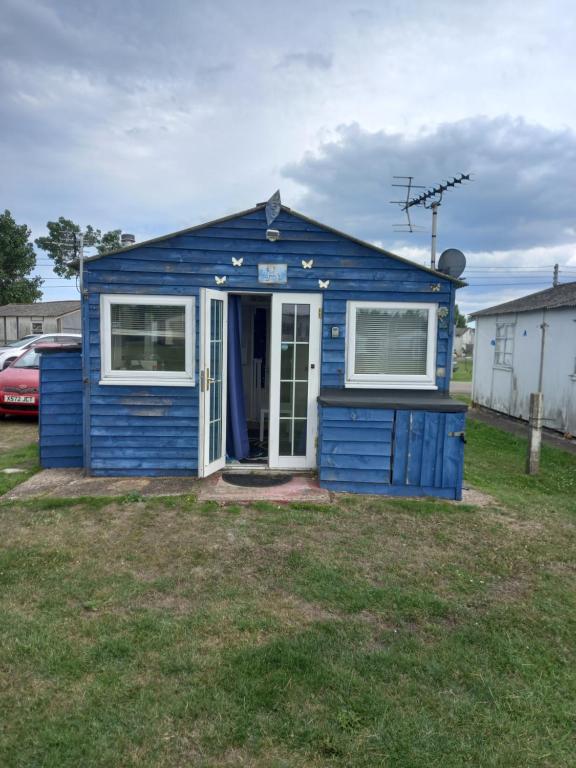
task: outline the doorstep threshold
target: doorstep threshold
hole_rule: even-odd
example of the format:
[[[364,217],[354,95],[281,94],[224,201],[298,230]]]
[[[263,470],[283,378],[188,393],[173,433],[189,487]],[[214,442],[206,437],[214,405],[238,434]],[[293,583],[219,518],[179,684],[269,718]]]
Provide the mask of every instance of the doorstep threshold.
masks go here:
[[[273,469],[266,465],[242,464],[238,464],[226,464],[224,468],[218,472],[235,473],[241,474],[252,473],[256,474],[263,473],[270,473],[282,475],[296,475],[303,476],[316,474],[316,470],[310,469]]]

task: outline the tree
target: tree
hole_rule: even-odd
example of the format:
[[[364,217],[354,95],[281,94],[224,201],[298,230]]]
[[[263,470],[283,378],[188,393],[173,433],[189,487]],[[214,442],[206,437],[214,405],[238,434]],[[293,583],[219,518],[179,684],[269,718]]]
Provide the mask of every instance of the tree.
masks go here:
[[[458,306],[456,303],[455,308],[455,326],[458,328],[465,328],[467,324],[466,315],[461,314]]]
[[[42,294],[40,287],[43,281],[40,277],[29,277],[36,265],[36,255],[32,244],[29,240],[31,230],[24,224],[20,225],[16,223],[9,210],[5,210],[0,216],[0,305],[11,303],[32,303],[41,298]]]
[[[70,220],[60,216],[57,221],[51,221],[47,222],[48,235],[36,239],[35,244],[47,253],[54,263],[54,272],[61,277],[68,278],[76,275],[77,270],[73,263],[79,256],[80,233],[82,232],[84,249],[89,249],[95,247],[100,254],[121,248],[121,230],[113,230],[102,234],[100,230],[88,225],[83,232],[79,225]]]

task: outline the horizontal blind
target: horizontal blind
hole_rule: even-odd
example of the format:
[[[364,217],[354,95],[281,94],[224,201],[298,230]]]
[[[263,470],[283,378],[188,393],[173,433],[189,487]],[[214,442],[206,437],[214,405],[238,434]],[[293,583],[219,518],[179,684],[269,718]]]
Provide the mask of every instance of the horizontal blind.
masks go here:
[[[406,375],[425,375],[427,366],[428,324],[428,309],[405,309],[363,308],[357,307],[356,312],[356,329],[354,374]]]
[[[185,306],[135,304],[111,304],[111,317],[112,335],[170,337],[171,339],[184,338],[185,334]]]

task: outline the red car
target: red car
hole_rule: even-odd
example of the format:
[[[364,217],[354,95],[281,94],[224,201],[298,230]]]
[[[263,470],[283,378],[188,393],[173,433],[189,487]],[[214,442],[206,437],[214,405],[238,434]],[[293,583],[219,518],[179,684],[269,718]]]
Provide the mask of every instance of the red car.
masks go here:
[[[0,417],[7,415],[22,415],[38,417],[39,409],[39,370],[40,354],[42,350],[58,348],[71,345],[55,344],[41,344],[27,350],[10,365],[0,372]]]

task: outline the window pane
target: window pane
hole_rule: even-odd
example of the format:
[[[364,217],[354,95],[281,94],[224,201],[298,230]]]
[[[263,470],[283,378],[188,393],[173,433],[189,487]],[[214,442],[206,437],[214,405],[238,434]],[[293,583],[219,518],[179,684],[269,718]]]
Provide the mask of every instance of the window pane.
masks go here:
[[[514,324],[508,323],[498,323],[496,329],[495,350],[494,361],[495,365],[512,366],[513,358],[513,354],[514,336],[515,328]]]
[[[32,348],[12,364],[12,368],[39,368],[40,354],[33,348]]]
[[[356,312],[356,328],[354,374],[425,375],[427,370],[428,320],[429,309],[375,308],[365,308],[357,307]]]
[[[136,370],[185,372],[185,307],[179,306],[136,304],[111,304],[111,354],[113,370]]]

